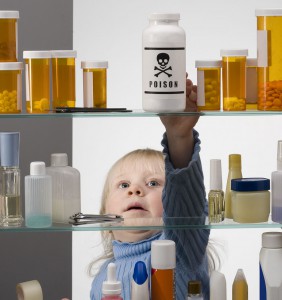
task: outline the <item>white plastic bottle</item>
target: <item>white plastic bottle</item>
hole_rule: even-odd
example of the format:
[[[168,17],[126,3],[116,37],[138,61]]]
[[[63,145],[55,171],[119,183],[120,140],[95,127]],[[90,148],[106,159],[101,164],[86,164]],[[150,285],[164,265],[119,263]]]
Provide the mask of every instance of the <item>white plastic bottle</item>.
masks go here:
[[[210,279],[210,300],[226,300],[227,298],[227,294],[226,296],[227,291],[226,286],[226,280],[225,275],[215,270],[211,272]]]
[[[53,222],[62,223],[67,223],[70,216],[76,213],[81,212],[81,203],[80,180],[80,172],[76,169],[68,165],[68,157],[66,153],[52,153],[51,156],[51,166],[46,168],[46,173],[52,177],[52,216]]]
[[[122,287],[121,282],[116,279],[116,267],[115,263],[109,263],[107,269],[107,280],[103,282],[102,287],[102,299],[100,300],[123,300],[122,296],[121,295],[122,291]]]
[[[27,227],[40,228],[47,227],[51,226],[52,222],[52,180],[50,175],[46,175],[46,170],[45,163],[40,161],[31,162],[30,167],[30,175],[25,176],[25,223]]]
[[[272,215],[272,221],[280,223],[282,223],[282,140],[280,140],[279,142],[278,140],[277,151],[277,171],[272,172],[271,177],[271,192],[272,208],[272,212],[271,217]]]
[[[163,14],[155,13],[150,15],[149,20],[149,26],[143,31],[142,42],[142,73],[143,89],[142,94],[143,108],[145,111],[160,112],[173,112],[184,111],[186,104],[186,37],[185,32],[178,24],[181,15],[177,13],[171,13]]]
[[[282,300],[282,274],[281,270],[282,264],[282,232],[266,232],[262,234],[262,246],[259,257],[260,263],[260,300]]]

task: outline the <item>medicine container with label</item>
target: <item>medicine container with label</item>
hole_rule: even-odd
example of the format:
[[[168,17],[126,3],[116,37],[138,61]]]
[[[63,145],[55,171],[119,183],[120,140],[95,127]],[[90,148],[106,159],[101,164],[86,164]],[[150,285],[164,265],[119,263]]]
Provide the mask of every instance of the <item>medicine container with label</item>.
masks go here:
[[[26,95],[26,109],[27,113],[48,113],[50,110],[50,71],[51,51],[23,51],[23,57],[25,61],[25,73]]]
[[[52,53],[52,106],[54,110],[57,107],[75,107],[76,101],[75,76],[75,64],[77,52],[73,50],[53,50]]]
[[[246,57],[248,54],[248,50],[244,49],[232,50],[221,50],[220,54],[222,58],[222,79],[223,111],[242,111],[246,110]]]
[[[17,62],[18,60],[18,27],[19,11],[0,11],[0,62]]]
[[[222,62],[219,60],[214,60],[202,61],[198,60],[194,62],[197,69],[197,105],[199,111],[206,110],[220,110],[221,106],[221,70]]]
[[[108,61],[81,61],[81,67],[83,70],[83,99],[84,107],[107,108],[107,75]]]
[[[0,64],[0,114],[9,114],[20,113],[22,110],[22,76],[23,62],[10,62],[4,63],[4,62]]]
[[[282,45],[282,8],[277,9],[257,9],[255,12],[257,19],[257,42],[258,64],[258,110],[265,110],[282,111],[282,105],[282,53],[281,49]]]
[[[176,13],[154,13],[149,16],[149,25],[144,29],[142,37],[142,104],[144,111],[161,112],[172,112],[183,111],[186,106],[186,35],[184,30],[179,26],[180,14]]]
[[[232,200],[232,209],[233,221],[241,223],[252,223],[267,222],[269,217],[270,211],[270,180],[266,178],[240,178],[231,180]]]

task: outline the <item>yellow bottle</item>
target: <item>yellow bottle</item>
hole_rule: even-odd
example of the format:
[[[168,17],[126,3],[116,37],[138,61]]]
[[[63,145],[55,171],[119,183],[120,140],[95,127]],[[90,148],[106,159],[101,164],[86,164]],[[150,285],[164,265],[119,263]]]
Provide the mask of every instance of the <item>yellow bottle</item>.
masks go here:
[[[248,287],[246,279],[244,273],[242,269],[238,269],[232,287],[232,300],[248,300]]]
[[[225,218],[229,218],[231,219],[233,218],[232,211],[231,192],[231,179],[240,178],[242,178],[241,163],[241,155],[239,154],[230,154],[229,157],[229,170],[228,177],[226,185],[225,200]]]

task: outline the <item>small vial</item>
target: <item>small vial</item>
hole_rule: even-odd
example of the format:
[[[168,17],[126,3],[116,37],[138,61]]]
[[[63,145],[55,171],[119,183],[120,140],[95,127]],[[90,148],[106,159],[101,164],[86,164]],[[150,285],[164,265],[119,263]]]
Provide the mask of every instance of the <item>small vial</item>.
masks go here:
[[[18,27],[19,11],[0,11],[0,50],[1,48],[0,55],[0,62],[17,62],[18,58]]]
[[[20,227],[23,221],[20,194],[20,180],[19,157],[19,148],[20,132],[0,132],[0,155],[1,159],[0,176],[0,213],[2,221],[2,225],[8,227]]]
[[[23,57],[25,61],[25,72],[26,94],[26,109],[27,113],[45,113],[49,112],[50,108],[50,71],[51,51],[23,51]]]
[[[151,300],[168,300],[175,299],[175,277],[176,257],[175,242],[171,240],[157,240],[152,242],[151,247],[151,265],[152,269],[151,282]]]
[[[221,96],[220,98],[221,89],[220,91],[221,81],[221,68],[222,62],[219,60],[212,60],[210,61],[196,61],[195,66],[197,69],[197,103],[199,111],[208,110],[220,110],[220,102]]]
[[[201,283],[201,282],[197,280],[193,280],[188,282],[188,295],[187,300],[203,300],[202,290]]]
[[[0,114],[4,114],[19,113],[22,111],[22,76],[23,62],[9,62],[7,63],[0,63]]]
[[[248,300],[248,286],[245,275],[242,269],[238,269],[232,285],[232,300]]]
[[[220,53],[222,57],[222,77],[223,99],[223,111],[246,111],[246,57],[248,54],[248,50],[243,50],[221,50]]]
[[[107,107],[107,75],[108,61],[84,61],[80,63],[83,70],[83,93],[84,107],[105,108]]]
[[[73,50],[57,50],[52,52],[52,92],[53,110],[57,107],[75,107],[76,92],[75,87],[75,61],[77,54],[77,52]]]

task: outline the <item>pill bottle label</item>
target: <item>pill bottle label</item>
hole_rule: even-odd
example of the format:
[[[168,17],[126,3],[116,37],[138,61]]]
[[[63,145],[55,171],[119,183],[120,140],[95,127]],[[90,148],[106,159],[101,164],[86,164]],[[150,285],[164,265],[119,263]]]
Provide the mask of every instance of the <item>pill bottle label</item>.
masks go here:
[[[258,30],[257,33],[257,45],[258,63],[258,67],[268,67],[268,31],[266,30]]]

